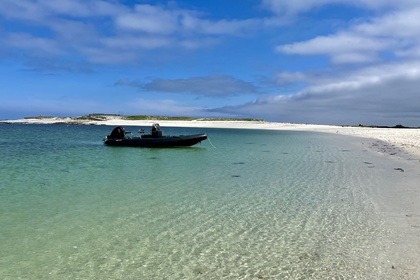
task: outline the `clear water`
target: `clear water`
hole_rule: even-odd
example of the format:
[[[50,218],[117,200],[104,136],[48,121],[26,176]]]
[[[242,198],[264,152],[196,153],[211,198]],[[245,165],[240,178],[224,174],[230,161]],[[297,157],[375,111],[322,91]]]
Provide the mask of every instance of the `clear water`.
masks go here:
[[[314,133],[244,130],[163,128],[167,134],[207,133],[216,149],[207,141],[190,148],[161,149],[121,148],[104,146],[101,140],[113,128],[97,126],[32,125],[2,125],[0,130],[0,279],[355,279],[387,279],[388,264],[383,262],[388,237],[374,198],[375,188],[384,183],[381,177],[386,171],[374,166],[375,156],[341,137]]]

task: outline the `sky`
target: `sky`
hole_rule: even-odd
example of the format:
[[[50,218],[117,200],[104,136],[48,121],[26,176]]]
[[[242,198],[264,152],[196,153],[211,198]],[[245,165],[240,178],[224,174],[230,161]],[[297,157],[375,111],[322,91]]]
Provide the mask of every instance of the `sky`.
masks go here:
[[[254,118],[280,122],[356,125],[395,125],[420,126],[420,19],[420,0],[296,0],[292,1],[274,0],[150,1],[144,0],[0,0],[0,119],[20,118],[30,116],[78,116],[94,113],[177,116]]]

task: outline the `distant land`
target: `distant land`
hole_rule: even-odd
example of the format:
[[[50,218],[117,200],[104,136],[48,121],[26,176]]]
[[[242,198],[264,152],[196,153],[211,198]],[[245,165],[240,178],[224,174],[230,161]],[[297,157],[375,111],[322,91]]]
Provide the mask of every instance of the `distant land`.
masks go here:
[[[371,125],[367,125],[359,124],[358,127],[375,128],[389,128],[406,129],[419,129],[420,127],[410,127],[399,124],[398,124],[394,126],[385,126]]]
[[[125,115],[117,114],[95,113],[82,116],[47,116],[43,115],[33,116],[27,116],[22,119],[12,120],[0,120],[0,123],[36,123],[55,124],[53,123],[62,124],[101,124],[101,122],[114,121],[157,121],[192,122],[239,122],[262,123],[271,123],[262,119],[254,118],[204,118],[198,117],[176,116],[166,116],[144,115]],[[400,124],[392,126],[360,124],[356,125],[336,125],[343,127],[377,128],[414,129],[420,129],[420,127],[411,127]]]
[[[238,121],[245,122],[243,121],[258,122],[264,122],[264,119],[250,118],[198,118],[182,116],[164,116],[142,115],[128,115],[112,114],[95,113],[87,115],[74,117],[43,116],[45,115],[31,116],[23,117],[22,121],[29,120],[47,120],[60,122],[77,123],[82,123],[92,121],[98,122],[103,121],[115,120],[138,121],[146,121],[150,120],[163,121],[215,121],[215,122],[219,121],[223,122],[230,121]]]

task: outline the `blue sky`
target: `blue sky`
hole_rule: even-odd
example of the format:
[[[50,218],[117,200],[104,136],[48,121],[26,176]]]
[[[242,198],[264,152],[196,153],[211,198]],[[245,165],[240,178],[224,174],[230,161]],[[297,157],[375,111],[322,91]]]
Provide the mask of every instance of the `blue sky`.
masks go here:
[[[419,0],[299,0],[291,1],[269,0],[156,1],[100,0],[1,0],[0,5],[0,119],[39,115],[77,116],[92,113],[139,114],[206,117],[253,117],[271,121],[330,124],[368,124],[420,126],[420,4]]]

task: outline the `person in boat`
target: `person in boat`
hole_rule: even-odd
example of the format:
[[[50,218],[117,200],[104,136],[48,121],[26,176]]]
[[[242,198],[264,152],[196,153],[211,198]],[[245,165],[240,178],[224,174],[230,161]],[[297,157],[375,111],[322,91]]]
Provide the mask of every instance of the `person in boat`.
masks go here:
[[[162,137],[162,132],[160,128],[160,125],[156,123],[152,125],[151,133],[152,137],[156,138],[158,137]]]

